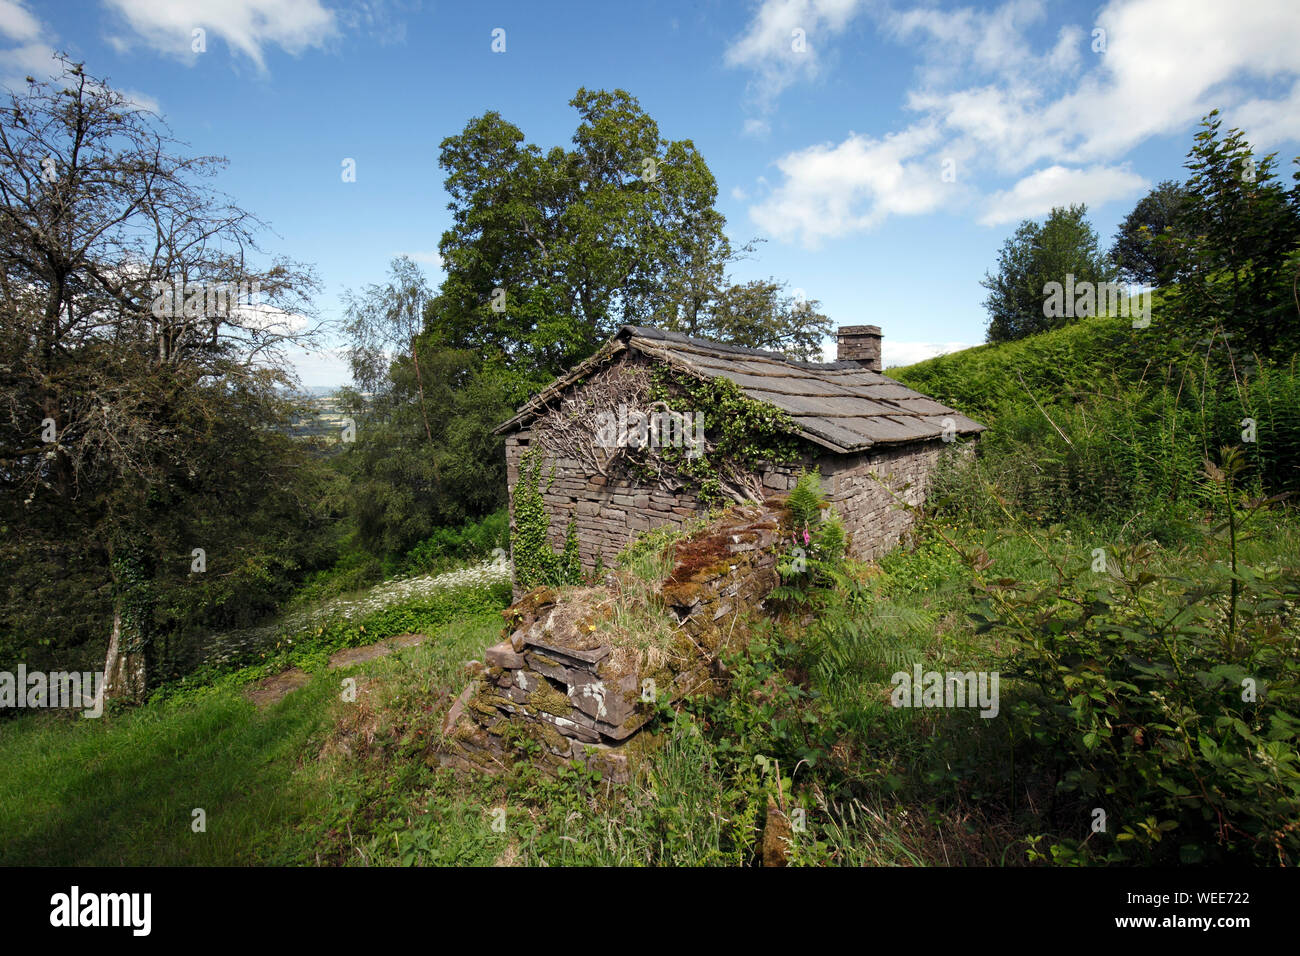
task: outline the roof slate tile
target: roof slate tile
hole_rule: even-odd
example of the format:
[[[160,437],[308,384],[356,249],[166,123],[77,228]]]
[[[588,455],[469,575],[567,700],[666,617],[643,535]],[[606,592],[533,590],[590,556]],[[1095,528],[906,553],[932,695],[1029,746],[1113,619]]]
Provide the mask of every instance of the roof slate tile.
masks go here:
[[[938,438],[949,424],[958,435],[985,431],[985,426],[952,409],[885,376],[850,362],[812,363],[790,360],[776,353],[708,341],[651,327],[626,326],[598,353],[530,399],[511,420],[496,428],[497,434],[515,430],[580,377],[626,348],[663,360],[700,376],[729,378],[750,398],[778,407],[789,414],[805,437],[835,452],[858,451],[881,443],[897,443]]]

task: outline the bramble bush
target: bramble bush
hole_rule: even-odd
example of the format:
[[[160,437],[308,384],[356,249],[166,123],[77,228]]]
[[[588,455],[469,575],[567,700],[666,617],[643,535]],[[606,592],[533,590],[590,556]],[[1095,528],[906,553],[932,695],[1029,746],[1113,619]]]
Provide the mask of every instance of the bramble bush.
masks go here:
[[[1055,560],[1055,581],[986,580],[987,556],[969,555],[980,597],[970,616],[978,630],[1010,645],[1001,670],[1011,681],[1007,711],[1022,756],[1053,772],[1062,802],[1051,813],[1077,834],[1048,844],[1055,862],[1196,863],[1238,861],[1294,865],[1300,858],[1300,719],[1295,706],[1300,685],[1300,661],[1296,641],[1300,578],[1294,566],[1245,567],[1237,553],[1252,524],[1275,500],[1246,498],[1236,486],[1245,464],[1237,450],[1224,449],[1222,466],[1206,463],[1205,495],[1216,498],[1225,520],[1208,534],[1223,538],[1221,559],[1199,569],[1195,580],[1155,574],[1146,546],[1116,547],[1103,556],[1105,570]],[[1090,833],[1097,809],[1105,811],[1106,830]],[[1036,841],[1032,857],[1047,857]]]

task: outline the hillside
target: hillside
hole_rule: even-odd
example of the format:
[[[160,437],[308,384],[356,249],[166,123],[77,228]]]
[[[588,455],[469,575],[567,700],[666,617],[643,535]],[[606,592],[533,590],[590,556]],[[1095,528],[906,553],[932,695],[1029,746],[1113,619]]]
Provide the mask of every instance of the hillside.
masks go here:
[[[1300,376],[1293,356],[1287,364],[1260,364],[1254,355],[1231,348],[1225,336],[1183,342],[1177,330],[1166,324],[1165,296],[1155,295],[1151,326],[1135,330],[1127,318],[1084,318],[1064,328],[997,345],[984,345],[891,370],[895,378],[992,426],[985,438],[985,458],[999,460],[1006,481],[1041,499],[1024,503],[1061,519],[1072,513],[1091,514],[1099,508],[1116,516],[1178,503],[1197,482],[1205,459],[1217,460],[1223,446],[1241,446],[1258,491],[1300,492],[1300,476],[1292,464],[1300,458]]]

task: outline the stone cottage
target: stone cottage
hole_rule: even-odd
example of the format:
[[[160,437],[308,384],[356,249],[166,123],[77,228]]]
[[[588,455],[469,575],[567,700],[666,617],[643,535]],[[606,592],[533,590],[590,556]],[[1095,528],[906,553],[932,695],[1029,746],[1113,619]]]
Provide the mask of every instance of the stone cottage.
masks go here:
[[[661,524],[683,525],[711,507],[679,466],[711,449],[725,408],[691,407],[689,399],[664,397],[664,381],[706,383],[719,378],[733,382],[744,398],[780,412],[791,427],[784,461],[758,461],[722,472],[713,495],[732,501],[756,500],[791,489],[801,468],[819,467],[827,499],[843,518],[853,555],[869,560],[892,548],[912,519],[900,500],[919,506],[941,455],[972,446],[959,440],[982,432],[981,424],[881,374],[881,330],[874,325],[840,327],[836,362],[810,363],[789,360],[781,354],[723,344],[648,327],[624,326],[603,348],[532,398],[495,431],[505,436],[509,488],[514,491],[526,455],[541,454],[543,500],[550,519],[551,544],[560,549],[572,518],[584,567],[594,568],[598,556],[607,566],[633,536]]]

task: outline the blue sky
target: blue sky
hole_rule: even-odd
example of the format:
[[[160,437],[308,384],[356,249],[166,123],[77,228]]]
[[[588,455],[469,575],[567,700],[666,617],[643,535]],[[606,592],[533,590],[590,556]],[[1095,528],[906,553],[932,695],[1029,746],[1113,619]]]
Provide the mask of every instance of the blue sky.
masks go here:
[[[1183,175],[1182,164],[1200,118],[1216,106],[1262,150],[1277,151],[1286,175],[1300,148],[1300,11],[1294,0],[1117,0],[1104,4],[1021,0],[985,5],[823,0],[767,0],[755,3],[441,3],[395,0],[0,0],[0,82],[50,70],[50,51],[63,50],[164,116],[176,136],[197,151],[230,159],[219,186],[272,225],[267,247],[315,265],[323,282],[321,317],[338,318],[340,292],[382,278],[393,255],[410,254],[438,281],[436,247],[449,216],[436,159],[439,141],[485,110],[496,109],[539,145],[567,144],[576,122],[568,101],[579,87],[627,89],[671,139],[691,138],[710,162],[733,241],[765,236],[758,255],[734,268],[735,279],[775,276],[819,301],[837,324],[873,323],[883,327],[887,366],[982,341],[985,321],[979,281],[1021,218],[1041,218],[1055,205],[1084,201],[1107,247],[1118,222],[1152,184]],[[304,385],[342,385],[348,374],[337,353],[293,356]],[[356,161],[356,182],[342,182],[341,163]],[[493,29],[505,30],[505,52],[492,52]],[[195,30],[203,30],[204,52],[194,52]]]

